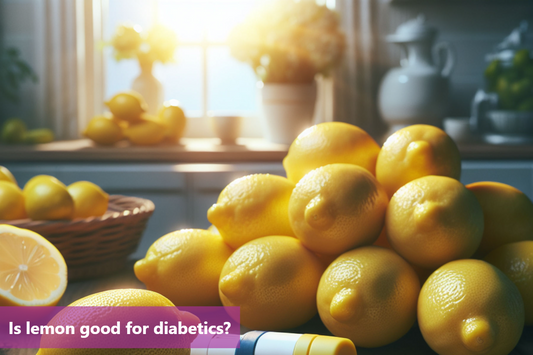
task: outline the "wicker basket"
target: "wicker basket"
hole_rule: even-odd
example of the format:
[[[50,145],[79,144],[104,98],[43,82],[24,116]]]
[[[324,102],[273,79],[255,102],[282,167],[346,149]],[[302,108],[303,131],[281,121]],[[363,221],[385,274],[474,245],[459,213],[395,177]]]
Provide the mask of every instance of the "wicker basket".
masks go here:
[[[70,281],[101,276],[117,271],[125,266],[129,255],[135,251],[139,243],[147,223],[155,208],[154,204],[149,200],[140,198],[117,195],[110,195],[108,210],[102,217],[94,217],[69,221],[33,221],[28,219],[11,221],[0,221],[0,222],[35,231],[53,243],[62,254],[68,267],[68,277]]]

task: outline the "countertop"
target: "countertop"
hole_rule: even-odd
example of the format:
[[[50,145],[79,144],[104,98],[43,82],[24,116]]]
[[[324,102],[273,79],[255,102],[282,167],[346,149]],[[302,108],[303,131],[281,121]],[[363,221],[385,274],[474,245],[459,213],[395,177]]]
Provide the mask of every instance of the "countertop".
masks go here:
[[[255,138],[239,138],[236,145],[220,145],[218,138],[183,138],[180,145],[161,145],[150,147],[131,146],[126,142],[121,142],[117,145],[112,147],[97,146],[87,139],[60,141],[32,146],[20,145],[12,146],[0,145],[0,162],[29,162],[33,161],[46,162],[103,162],[108,161],[141,162],[211,163],[216,162],[281,162],[287,153],[289,146],[271,143],[263,139]],[[480,143],[458,144],[462,159],[468,160],[533,160],[533,145],[493,145]]]
[[[111,289],[128,288],[145,288],[143,284],[137,280],[133,272],[133,261],[129,261],[131,262],[121,271],[107,277],[82,281],[70,282],[64,295],[57,306],[65,306],[78,299],[93,293]],[[357,348],[358,355],[436,355],[425,342],[416,324],[406,335],[399,340],[384,347],[371,349]],[[533,326],[525,327],[518,346],[509,355],[533,355]],[[290,330],[291,332],[300,333],[310,333],[330,335],[318,316],[312,319],[312,320],[300,327]],[[4,350],[0,349],[0,354],[11,355],[35,355],[38,349],[18,349]],[[243,332],[247,331],[244,327]]]

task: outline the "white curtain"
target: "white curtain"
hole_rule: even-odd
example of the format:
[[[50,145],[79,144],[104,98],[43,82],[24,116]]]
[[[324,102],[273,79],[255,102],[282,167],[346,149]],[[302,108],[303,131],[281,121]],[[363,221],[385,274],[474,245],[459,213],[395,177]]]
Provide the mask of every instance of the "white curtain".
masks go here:
[[[335,120],[355,124],[376,137],[384,131],[384,125],[380,119],[377,111],[376,100],[379,81],[383,72],[383,66],[379,56],[380,34],[378,13],[381,11],[379,1],[373,0],[337,0],[336,6],[341,18],[341,23],[346,33],[347,45],[345,59],[335,76],[335,95],[334,116]]]

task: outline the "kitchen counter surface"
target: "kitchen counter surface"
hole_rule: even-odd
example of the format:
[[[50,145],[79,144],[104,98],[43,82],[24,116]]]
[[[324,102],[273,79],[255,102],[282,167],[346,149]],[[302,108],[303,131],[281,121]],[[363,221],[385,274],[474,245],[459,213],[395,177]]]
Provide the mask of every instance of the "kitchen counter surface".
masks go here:
[[[54,142],[46,144],[27,146],[22,145],[16,146],[0,145],[0,162],[28,162],[32,161],[47,162],[90,162],[120,161],[129,162],[174,162],[197,163],[220,162],[281,162],[289,150],[287,145],[270,143],[263,139],[253,138],[239,138],[236,145],[220,145],[218,138],[184,138],[181,145],[160,145],[152,147],[131,146],[126,142],[121,142],[117,146],[109,147],[97,146],[87,139]],[[462,159],[470,160],[533,160],[533,145],[494,145],[479,143],[458,144]]]
[[[133,261],[131,261],[123,271],[114,274],[107,277],[74,282],[69,283],[66,291],[58,306],[65,306],[78,299],[94,293],[111,289],[130,288],[145,288],[143,284],[137,280],[133,272]],[[358,355],[436,355],[425,342],[416,324],[406,335],[399,340],[393,343],[383,347],[371,349],[357,348]],[[524,331],[518,345],[509,355],[533,355],[533,326],[524,327]],[[331,335],[316,315],[312,320],[300,327],[289,331],[299,333],[310,333]],[[35,355],[38,349],[18,349],[4,350],[0,349],[0,354],[5,355]],[[241,333],[246,332],[247,328],[243,328]]]

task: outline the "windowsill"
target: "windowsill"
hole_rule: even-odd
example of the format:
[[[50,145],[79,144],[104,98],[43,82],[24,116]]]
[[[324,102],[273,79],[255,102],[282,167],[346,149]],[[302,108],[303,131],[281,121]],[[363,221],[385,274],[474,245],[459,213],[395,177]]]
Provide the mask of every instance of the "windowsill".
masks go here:
[[[281,162],[288,152],[288,145],[271,143],[261,138],[239,138],[236,145],[219,145],[219,138],[182,138],[180,145],[161,145],[150,147],[133,146],[125,141],[111,147],[98,146],[87,139],[60,141],[32,146],[14,146],[0,145],[0,162],[34,162],[38,161],[59,162],[111,162],[174,162],[197,163],[230,162]],[[493,145],[481,143],[458,144],[462,159],[469,160],[533,160],[533,145]]]
[[[88,139],[61,141],[32,146],[14,146],[0,145],[0,162],[28,162],[32,161],[65,162],[78,162],[82,161],[89,162],[121,161],[150,162],[184,162],[191,163],[224,162],[266,162],[277,161],[281,162],[287,153],[288,146],[280,144],[274,144],[260,138],[238,138],[236,145],[219,145],[219,138],[182,138],[180,145],[161,145],[150,147],[133,146],[125,141],[111,147],[96,146]]]

